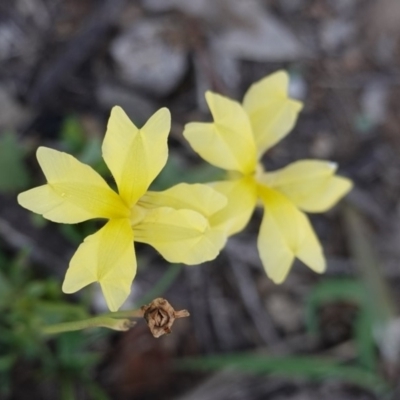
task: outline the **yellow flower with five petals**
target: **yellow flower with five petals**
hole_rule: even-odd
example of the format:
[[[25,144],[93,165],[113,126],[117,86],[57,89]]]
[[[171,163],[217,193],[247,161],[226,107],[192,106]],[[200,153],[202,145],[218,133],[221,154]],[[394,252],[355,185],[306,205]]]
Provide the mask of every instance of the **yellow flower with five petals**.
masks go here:
[[[315,160],[304,160],[295,162],[284,168],[273,172],[265,172],[260,162],[261,156],[290,132],[302,107],[302,103],[288,97],[289,76],[285,71],[279,71],[252,85],[246,93],[242,104],[215,93],[207,92],[206,98],[214,123],[190,123],[185,126],[184,135],[192,147],[203,159],[216,166],[229,171],[231,180],[215,182],[210,185],[228,198],[228,206],[210,217],[210,222],[213,227],[225,230],[229,236],[244,229],[259,201],[264,207],[264,214],[258,238],[258,250],[267,275],[276,283],[281,283],[286,277],[296,257],[313,270],[320,273],[326,269],[326,263],[321,246],[304,211],[309,212],[323,212],[330,208],[352,188],[351,180],[335,175],[337,167],[335,163]]]
[[[62,288],[65,293],[75,292],[94,282],[99,282],[109,308],[114,312],[123,304],[130,292],[132,281],[136,273],[136,260],[133,241],[151,244],[168,262],[181,262],[187,264],[196,264],[215,258],[226,241],[226,236],[217,230],[211,229],[206,216],[213,215],[226,205],[226,198],[206,185],[194,185],[193,190],[205,200],[200,211],[196,211],[188,205],[177,210],[165,204],[152,204],[151,196],[146,196],[148,187],[165,165],[168,155],[167,139],[170,129],[170,114],[167,108],[162,108],[153,115],[140,130],[135,126],[120,107],[113,107],[102,146],[103,157],[117,184],[118,193],[112,190],[101,176],[90,167],[80,162],[71,155],[41,146],[37,151],[37,158],[48,183],[19,194],[18,201],[20,205],[55,222],[72,224],[95,218],[102,218],[108,220],[99,231],[87,237],[72,258]],[[146,197],[146,207],[140,204],[142,197]],[[186,187],[187,197],[191,192],[191,187]]]

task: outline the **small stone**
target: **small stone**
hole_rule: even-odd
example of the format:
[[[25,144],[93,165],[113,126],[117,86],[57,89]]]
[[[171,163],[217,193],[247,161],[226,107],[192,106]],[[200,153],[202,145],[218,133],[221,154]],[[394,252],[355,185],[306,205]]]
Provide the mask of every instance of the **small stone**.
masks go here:
[[[122,79],[128,83],[136,87],[159,96],[164,96],[169,94],[178,84],[182,78],[186,70],[187,62],[186,52],[179,40],[175,40],[178,36],[175,28],[169,20],[161,19],[156,21],[139,21],[114,41],[111,46],[111,53],[118,67]]]
[[[278,326],[286,332],[290,333],[295,332],[299,330],[303,322],[303,314],[302,310],[301,305],[292,300],[285,294],[276,293],[272,294],[268,297],[267,306],[268,310],[272,317],[275,321]]]
[[[338,13],[346,15],[348,15],[354,12],[359,7],[358,0],[330,0],[329,3],[330,7]]]
[[[377,80],[371,82],[364,88],[363,93],[361,97],[361,108],[363,113],[370,121],[373,126],[377,126],[385,120],[386,115],[387,103],[389,92],[389,84],[386,82],[382,82]]]
[[[6,87],[0,86],[0,102],[1,106],[0,113],[0,130],[7,130],[14,131],[16,130],[28,122],[32,116],[32,112],[28,108],[21,105],[14,99],[11,92]]]
[[[312,52],[301,43],[296,35],[282,22],[272,15],[267,13],[258,3],[252,2],[247,2],[243,5],[243,18],[248,23],[241,26],[232,26],[219,34],[213,39],[230,54],[239,59],[255,61],[282,61],[295,60],[301,57],[306,57],[310,56]]]
[[[277,4],[284,12],[291,13],[299,12],[303,9],[304,9],[306,5],[306,1],[302,0],[280,0]]]
[[[96,94],[99,102],[104,109],[109,110],[115,105],[120,105],[131,118],[136,123],[140,125],[145,123],[150,116],[157,110],[156,106],[147,98],[129,88],[122,87],[112,82],[100,81],[96,89]]]
[[[297,74],[291,74],[290,78],[289,87],[289,93],[290,97],[299,100],[304,101],[306,98],[308,89],[307,84],[305,80],[301,75],[296,73]]]
[[[336,142],[335,138],[331,133],[327,132],[319,132],[316,137],[311,146],[311,153],[313,157],[323,159],[330,159],[334,155],[336,148]]]
[[[325,51],[333,51],[337,50],[341,46],[349,43],[354,37],[356,31],[353,23],[342,19],[330,19],[322,24],[321,29],[321,45]]]

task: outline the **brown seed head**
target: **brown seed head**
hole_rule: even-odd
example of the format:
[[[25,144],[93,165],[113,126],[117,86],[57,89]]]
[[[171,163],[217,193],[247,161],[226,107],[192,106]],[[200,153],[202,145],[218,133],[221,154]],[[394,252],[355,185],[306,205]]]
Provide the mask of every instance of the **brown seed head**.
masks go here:
[[[171,328],[175,320],[179,318],[187,317],[191,314],[186,310],[175,311],[168,301],[162,298],[155,298],[150,304],[142,306],[141,309],[143,311],[145,319],[153,336],[157,338],[165,334],[171,333]]]

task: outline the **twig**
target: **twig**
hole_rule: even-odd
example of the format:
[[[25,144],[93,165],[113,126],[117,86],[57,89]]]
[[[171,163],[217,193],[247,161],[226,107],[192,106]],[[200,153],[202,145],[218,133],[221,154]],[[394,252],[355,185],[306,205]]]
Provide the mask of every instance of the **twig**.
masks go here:
[[[365,286],[367,295],[366,298],[369,303],[369,307],[372,311],[374,320],[374,332],[384,364],[385,370],[389,378],[397,380],[399,368],[400,344],[400,326],[398,317],[397,308],[393,300],[390,288],[382,274],[379,267],[379,262],[375,253],[370,231],[369,227],[358,210],[348,204],[344,208],[344,217],[350,249],[356,262],[359,275]]]
[[[109,28],[120,12],[126,0],[102,0],[95,8],[93,13],[82,24],[82,28],[78,35],[67,45],[65,51],[46,69],[40,74],[33,87],[29,96],[29,100],[32,104],[45,103],[49,101],[60,86],[64,82],[66,77],[70,76],[82,62],[86,60],[96,46],[103,41]]]
[[[279,337],[276,331],[272,320],[262,303],[255,284],[248,267],[237,262],[229,253],[229,248],[226,253],[230,261],[230,264],[232,269],[244,304],[260,336],[266,345],[272,345],[278,342]]]
[[[194,327],[194,332],[198,341],[203,348],[205,353],[210,353],[215,352],[216,348],[215,341],[209,326],[209,317],[207,300],[203,294],[207,291],[205,279],[205,272],[204,270],[205,264],[184,269],[189,285],[189,293],[191,305],[192,319]]]
[[[380,270],[379,263],[374,248],[369,226],[365,222],[361,214],[352,206],[348,204],[344,206],[344,218],[350,250],[356,262],[359,274],[368,292],[368,298],[370,301],[371,309],[376,313],[375,317],[383,324],[396,317],[396,308],[392,298],[391,292]]]

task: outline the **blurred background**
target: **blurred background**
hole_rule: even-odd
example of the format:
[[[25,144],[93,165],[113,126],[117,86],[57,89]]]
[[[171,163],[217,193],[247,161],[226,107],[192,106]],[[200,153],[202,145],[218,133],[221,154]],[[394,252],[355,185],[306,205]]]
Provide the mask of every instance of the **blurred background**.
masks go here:
[[[0,399],[144,399],[215,400],[233,399],[346,400],[399,399],[400,322],[398,318],[400,290],[400,1],[394,0],[0,0]],[[42,325],[77,319],[107,310],[95,285],[69,297],[61,293],[61,283],[72,254],[84,237],[101,227],[97,220],[75,225],[56,225],[17,206],[16,193],[45,182],[34,155],[37,147],[43,145],[71,153],[110,179],[110,174],[102,161],[100,148],[111,106],[120,104],[139,127],[162,105],[171,109],[173,122],[168,165],[151,187],[160,190],[179,182],[206,182],[220,178],[220,172],[201,161],[182,138],[183,126],[190,121],[211,121],[203,95],[208,88],[239,100],[251,83],[283,67],[291,73],[291,95],[306,103],[294,131],[263,157],[269,171],[306,157],[338,161],[340,174],[355,180],[355,190],[328,214],[310,216],[328,258],[328,271],[321,277],[297,262],[284,284],[276,286],[265,276],[255,245],[262,213],[256,212],[247,230],[233,237],[216,261],[193,267],[170,265],[148,246],[137,245],[139,271],[125,308],[134,308],[162,295],[177,309],[188,308],[192,317],[176,321],[171,335],[154,340],[143,321],[125,334],[101,329],[44,337],[39,330]]]

